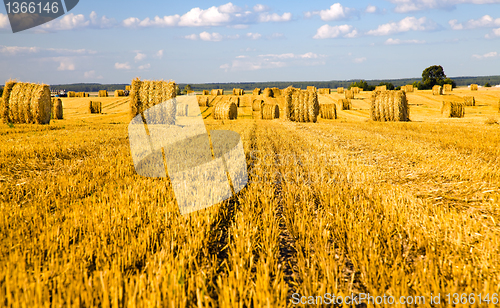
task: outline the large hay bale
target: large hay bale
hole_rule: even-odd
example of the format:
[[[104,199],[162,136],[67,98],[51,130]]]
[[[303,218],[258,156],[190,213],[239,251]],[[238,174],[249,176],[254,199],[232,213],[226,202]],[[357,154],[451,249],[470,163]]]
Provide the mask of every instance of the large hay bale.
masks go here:
[[[85,92],[77,92],[76,95],[77,98],[82,98],[89,97],[89,94]]]
[[[67,93],[67,97],[69,98],[73,98],[77,97],[77,93],[73,91],[68,91]]]
[[[53,98],[52,101],[52,114],[51,118],[54,119],[63,119],[63,109],[62,100],[59,98]]]
[[[443,94],[442,87],[438,85],[434,85],[436,86],[433,86],[432,90],[432,94],[435,95],[441,95]]]
[[[475,106],[475,98],[472,96],[465,96],[463,97],[464,101],[464,105],[467,106]]]
[[[125,96],[124,90],[115,90],[114,93],[114,97],[121,97]]]
[[[344,95],[345,93],[345,98],[348,99],[354,99],[354,92],[351,90],[345,90]]]
[[[470,87],[471,91],[478,91],[478,85],[476,84],[471,84]]]
[[[203,90],[202,95],[208,95],[211,93],[207,90]]]
[[[453,90],[453,88],[451,84],[444,84],[443,87],[443,92],[452,92]]]
[[[265,88],[263,92],[263,96],[267,98],[267,97],[271,98],[275,96],[273,96],[274,93],[272,89],[270,88]]]
[[[214,96],[217,96],[219,92],[218,91],[217,89],[212,89],[214,90],[211,90],[210,94]]]
[[[244,95],[244,93],[245,93],[243,89],[239,89],[235,88],[233,90],[233,95],[238,96]]]
[[[292,87],[288,87],[284,92],[285,103],[284,108],[284,119],[297,122],[316,122],[320,107],[319,105],[317,92],[310,91],[297,89]]]
[[[98,95],[98,97],[108,97],[108,93],[107,90],[99,90]]]
[[[294,96],[294,91],[298,91],[292,87],[288,87],[288,88],[284,90],[285,103],[284,110],[284,119],[287,120],[295,121],[294,116],[294,100],[293,102]]]
[[[213,118],[217,120],[233,120],[237,119],[238,112],[237,111],[237,107],[235,103],[229,100],[222,100],[215,105],[213,111]]]
[[[371,107],[370,113],[372,121],[409,121],[409,105],[404,91],[377,91],[372,94]]]
[[[10,117],[9,107],[9,103],[11,95],[13,88],[17,83],[17,81],[13,80],[8,80],[5,85],[3,89],[3,92],[2,97],[0,100],[0,119],[1,117],[3,123],[11,123],[12,121]]]
[[[230,101],[234,102],[238,108],[239,106],[240,108],[240,98],[238,97],[230,97]]]
[[[320,109],[319,103],[318,96],[317,92],[309,92],[308,95],[308,99],[307,103],[308,109],[308,117],[307,121],[310,122],[316,123],[318,115],[319,115]]]
[[[344,94],[344,88],[342,87],[338,87],[337,90],[337,94]]]
[[[256,88],[254,89],[252,94],[255,95],[261,95],[262,92],[260,88]]]
[[[177,103],[172,99],[176,97],[176,86],[175,82],[143,80],[142,82],[138,77],[132,81],[132,90],[130,94],[130,98],[131,114],[132,118],[154,106],[165,103],[162,109],[156,114],[149,113],[148,124],[161,124],[174,125],[177,112]]]
[[[359,94],[361,90],[359,87],[352,87],[351,90],[353,93],[354,94]]]
[[[50,89],[48,85],[27,83],[15,83],[10,92],[5,97],[7,100],[2,99],[4,107],[8,111],[7,122],[22,124],[49,124],[51,117],[51,108],[52,106]],[[6,83],[6,91],[10,91],[9,90]],[[10,87],[13,84],[9,84]]]
[[[209,97],[205,96],[197,96],[198,105],[201,107],[208,107],[209,101]]]
[[[252,111],[261,111],[262,107],[262,105],[264,102],[264,101],[259,99],[255,99],[254,101],[253,99],[252,106]]]
[[[261,108],[261,119],[266,120],[270,120],[277,119],[280,117],[280,113],[279,106],[276,104],[263,104]]]
[[[90,101],[89,104],[89,113],[94,114],[101,114],[102,112],[102,103],[100,102],[94,101]]]
[[[323,119],[337,119],[337,111],[336,104],[321,104],[320,107],[320,114]]]
[[[375,91],[387,91],[387,86],[385,85],[381,86],[377,86],[375,87]]]
[[[225,90],[221,89],[216,90],[219,92],[217,92],[218,94],[216,95],[224,95],[224,91]]]
[[[351,110],[352,108],[352,104],[351,99],[346,98],[344,99],[340,99],[339,102],[340,107],[341,105],[341,110]]]
[[[316,92],[317,92],[317,88],[314,86],[307,86],[307,91]]]
[[[441,114],[446,117],[450,117],[460,118],[464,117],[465,111],[465,104],[461,102],[457,102],[443,101],[442,107],[441,110]]]
[[[414,92],[414,86],[412,85],[406,85],[405,87],[404,85],[404,90],[406,93],[410,93]],[[402,89],[403,91],[403,86]]]
[[[324,95],[329,94],[327,95],[331,94],[331,89],[327,88],[320,88],[319,90],[318,88],[318,93],[321,94],[326,94]]]

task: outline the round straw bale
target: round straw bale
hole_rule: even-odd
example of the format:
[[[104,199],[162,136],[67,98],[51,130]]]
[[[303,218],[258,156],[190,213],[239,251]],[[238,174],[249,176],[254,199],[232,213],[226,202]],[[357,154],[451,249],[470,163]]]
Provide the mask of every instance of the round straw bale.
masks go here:
[[[472,96],[464,96],[463,99],[464,97],[464,102],[465,106],[474,106],[476,105],[475,98]]]
[[[254,89],[252,94],[255,95],[261,95],[261,91],[262,92],[260,88],[256,88]]]
[[[465,114],[465,104],[461,102],[460,102],[443,101],[441,110],[441,114],[446,117],[462,118]]]
[[[197,96],[198,104],[201,107],[207,107],[209,103],[209,100],[208,96]]]
[[[321,104],[320,107],[320,116],[324,119],[337,119],[337,113],[336,104]]]
[[[345,93],[345,98],[348,99],[354,99],[354,92],[351,90],[345,90],[344,95]]]
[[[213,113],[213,115],[214,119],[218,120],[222,120],[226,119],[231,120],[237,119],[237,105],[229,100],[222,100],[214,106]]]
[[[266,97],[274,97],[273,94],[273,90],[270,88],[265,88],[263,92],[263,96]]]
[[[62,100],[59,98],[53,98],[52,101],[52,118],[55,119],[63,119],[63,109]]]
[[[252,111],[261,111],[262,105],[264,102],[263,100],[259,99],[255,99],[252,103]]]
[[[263,103],[261,112],[262,114],[262,119],[265,120],[269,120],[278,119],[280,115],[279,108],[280,107],[276,104],[264,104]]]
[[[17,81],[13,80],[8,80],[5,85],[3,89],[2,99],[0,101],[0,117],[4,123],[8,123],[12,122],[12,121],[10,117],[9,106],[9,102],[11,95],[12,90],[13,88],[17,83]]]

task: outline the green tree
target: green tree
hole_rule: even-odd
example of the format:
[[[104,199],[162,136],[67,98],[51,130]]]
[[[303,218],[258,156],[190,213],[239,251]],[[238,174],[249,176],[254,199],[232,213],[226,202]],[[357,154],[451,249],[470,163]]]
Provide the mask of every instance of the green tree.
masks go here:
[[[421,82],[423,89],[430,89],[435,85],[443,85],[446,78],[443,67],[439,65],[434,65],[425,69],[422,74],[422,80]]]
[[[487,83],[483,86],[486,87],[491,87],[490,83],[489,82],[485,82]]]
[[[388,82],[381,82],[380,81],[379,86],[383,86],[385,85],[388,91],[389,90],[394,90],[395,88],[395,87],[392,83]]]
[[[358,87],[362,89],[364,91],[370,91],[374,90],[374,87],[369,85],[368,84],[365,80],[359,80],[361,81],[351,83],[348,89],[351,89],[353,87]]]

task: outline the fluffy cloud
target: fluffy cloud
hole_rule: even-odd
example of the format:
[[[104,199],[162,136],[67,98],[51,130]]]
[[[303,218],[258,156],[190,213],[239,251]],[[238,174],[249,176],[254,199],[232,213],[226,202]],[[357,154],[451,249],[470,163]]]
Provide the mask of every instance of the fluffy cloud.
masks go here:
[[[40,26],[42,30],[51,31],[75,30],[79,29],[88,28],[97,28],[101,29],[114,27],[116,25],[116,21],[113,19],[109,19],[104,16],[100,18],[98,17],[97,13],[93,11],[90,15],[88,19],[82,14],[76,15],[72,13],[66,15],[60,19],[56,19]]]
[[[367,32],[368,35],[381,36],[410,31],[428,31],[433,30],[437,28],[437,26],[432,20],[428,20],[425,16],[418,19],[414,17],[407,17],[402,20],[398,22],[394,22],[381,25],[375,30],[371,30]]]
[[[263,23],[268,22],[283,22],[290,21],[292,18],[292,14],[290,13],[285,13],[281,15],[281,16],[275,13],[271,14],[264,12],[259,15],[258,21]]]
[[[210,33],[205,31],[199,34],[191,34],[183,37],[186,39],[191,40],[199,40],[217,42],[224,40],[233,40],[242,38],[246,38],[250,39],[255,40],[262,38],[262,35],[259,33],[248,33],[245,35],[243,37],[237,34],[235,35],[223,35],[219,33],[213,32],[215,33]]]
[[[366,13],[374,13],[378,12],[378,8],[376,6],[368,5],[366,9],[365,10]]]
[[[357,30],[355,29],[350,25],[345,24],[347,25],[334,26],[324,25],[320,27],[317,31],[316,35],[312,38],[317,39],[319,39],[336,38],[340,36],[341,36],[349,38],[356,37],[358,34]]]
[[[0,45],[0,54],[16,56],[15,55],[35,54],[44,53],[48,56],[53,54],[64,55],[90,55],[98,53],[92,50],[82,49],[77,49],[55,48],[50,48],[30,47],[10,46],[6,46]]]
[[[200,32],[199,38],[204,41],[220,41],[224,38],[223,37],[220,33],[214,33],[202,32],[201,34]]]
[[[136,62],[141,61],[147,58],[146,54],[145,54],[138,52],[134,58],[134,59]]]
[[[341,20],[349,18],[352,13],[356,11],[355,10],[350,8],[344,7],[339,3],[334,3],[336,4],[331,5],[329,9],[318,11],[306,12],[305,15],[306,17],[310,17],[314,15],[319,15],[322,20],[324,21],[328,21]]]
[[[500,37],[500,28],[496,28],[498,29],[493,29],[491,34],[488,34],[484,37],[489,38],[493,38]]]
[[[251,39],[256,40],[262,37],[262,35],[258,33],[247,33],[246,36]]]
[[[59,71],[73,71],[75,70],[75,66],[74,63],[70,62],[72,61],[68,59],[62,59],[59,63],[59,67],[56,69]]]
[[[457,19],[451,20],[450,19],[449,24],[453,30],[471,29],[489,27],[493,27],[500,26],[500,18],[495,19],[488,15],[484,15],[484,16],[476,20],[472,19],[464,23],[459,23]]]
[[[423,40],[406,40],[394,39],[390,38],[385,41],[386,46],[387,45],[395,45],[412,44],[423,44],[426,42]]]
[[[495,58],[499,56],[500,55],[496,52],[490,52],[482,55],[478,55],[476,54],[472,55],[473,58],[480,59]]]
[[[9,29],[10,27],[9,19],[7,14],[3,15],[5,14],[0,13],[0,29]]]
[[[150,68],[151,66],[149,63],[148,64],[142,65],[137,68],[140,70],[145,70]]]
[[[396,5],[395,11],[399,13],[405,13],[415,11],[430,9],[452,9],[458,4],[470,3],[471,4],[483,4],[500,3],[500,0],[387,0]]]
[[[164,50],[160,50],[156,53],[155,57],[156,55],[156,58],[162,59],[164,54]]]
[[[84,78],[87,79],[103,79],[103,76],[99,75],[98,77],[97,75],[95,71],[96,70],[92,70],[90,71],[84,72]]]
[[[265,5],[259,4],[258,4],[253,7],[253,8],[255,12],[263,12],[270,11],[269,7]]]
[[[114,68],[115,66],[115,69],[123,70],[127,70],[131,69],[131,67],[128,62],[124,63],[117,63],[119,62],[115,63]]]
[[[285,53],[283,54],[270,54],[258,55],[257,57],[241,56],[236,57],[232,62],[221,65],[220,68],[226,71],[243,71],[280,68],[294,66],[302,66],[325,65],[324,59],[326,56],[313,53],[312,51],[304,54]]]

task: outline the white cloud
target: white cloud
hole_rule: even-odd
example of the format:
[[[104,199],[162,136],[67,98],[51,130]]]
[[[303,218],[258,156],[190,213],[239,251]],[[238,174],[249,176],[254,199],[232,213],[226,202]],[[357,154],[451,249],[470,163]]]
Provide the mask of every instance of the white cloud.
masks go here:
[[[262,37],[262,35],[258,33],[247,33],[246,36],[251,39],[254,40],[256,40]]]
[[[160,59],[162,59],[164,54],[164,50],[160,50],[156,53],[156,57]]]
[[[253,7],[253,8],[255,12],[263,12],[268,11],[270,10],[268,6],[260,4],[258,4]]]
[[[361,58],[357,58],[353,59],[353,62],[356,63],[362,63],[366,61],[368,59],[365,57],[359,57]]]
[[[9,29],[10,27],[9,19],[7,14],[3,15],[5,14],[0,13],[0,29]]]
[[[390,38],[385,41],[386,46],[387,45],[395,45],[412,44],[423,44],[426,42],[423,40],[406,40],[394,39]]]
[[[45,30],[54,30],[52,31],[61,30],[68,30],[81,29],[90,26],[90,21],[86,19],[84,15],[80,14],[76,15],[71,13],[64,16],[60,19],[56,19],[49,22],[45,24],[41,25],[41,28]]]
[[[264,69],[271,69],[295,66],[302,66],[325,65],[323,58],[327,57],[324,55],[319,55],[312,52],[309,52],[304,54],[285,53],[283,54],[265,54],[254,57],[246,56],[238,56],[230,63],[226,63],[220,66],[220,68],[226,71],[248,71]]]
[[[74,71],[75,69],[75,65],[68,59],[64,59],[58,63],[61,63],[57,69],[59,71]]]
[[[392,3],[396,4],[395,11],[399,13],[405,13],[415,11],[430,9],[453,9],[456,5],[468,3],[473,4],[485,4],[500,3],[500,0],[388,0]]]
[[[105,16],[100,17],[99,19],[97,13],[94,11],[92,11],[89,17],[90,18],[90,22],[94,27],[103,29],[106,28],[111,28],[115,26],[117,24],[115,19],[109,19]]]
[[[143,70],[148,69],[152,66],[148,63],[149,64],[142,65],[138,67],[139,70]]]
[[[378,9],[377,7],[372,5],[368,5],[366,9],[365,10],[366,13],[375,13],[379,10]]]
[[[37,54],[44,53],[48,56],[53,54],[64,55],[92,55],[97,53],[96,51],[84,49],[77,49],[55,48],[49,48],[31,47],[9,46],[0,45],[0,54],[9,55],[13,56],[23,54],[23,55],[28,54]]]
[[[90,71],[84,72],[84,78],[87,79],[103,79],[103,76],[99,75],[98,77],[97,75],[95,71],[96,70],[92,70]]]
[[[495,27],[500,26],[500,18],[495,19],[488,15],[485,15],[480,18],[475,20],[474,19],[470,19],[470,20],[464,23],[459,23],[456,19],[452,20],[449,21],[449,24],[453,30],[472,29],[478,28]]]
[[[499,56],[500,55],[496,52],[490,52],[482,55],[478,55],[476,54],[472,55],[473,58],[480,59],[494,58]]]
[[[196,34],[192,34],[190,35],[184,36],[185,39],[192,40],[198,40],[199,36]]]
[[[320,27],[317,31],[316,35],[312,38],[317,39],[319,39],[336,38],[340,36],[348,37],[349,38],[356,37],[358,34],[357,30],[355,29],[350,25],[345,24],[347,25],[334,26],[324,25]]]
[[[281,16],[275,13],[271,14],[265,12],[260,14],[258,20],[260,22],[281,22],[290,21],[292,18],[292,14],[290,13],[285,13],[281,15]]]
[[[220,33],[209,33],[205,31],[199,34],[199,38],[204,41],[220,41],[224,38],[223,37]]]
[[[428,31],[436,29],[437,25],[433,21],[426,18],[427,17],[422,17],[418,19],[414,17],[407,17],[402,20],[398,22],[394,22],[381,25],[375,30],[371,30],[366,33],[369,35],[381,36],[410,31]]]
[[[485,37],[487,38],[491,38],[500,37],[500,28],[496,28],[498,29],[493,29],[491,34],[487,34]]]
[[[350,16],[355,10],[350,8],[344,7],[339,3],[334,3],[336,4],[331,5],[329,9],[318,11],[306,12],[305,15],[308,18],[314,15],[319,15],[322,20],[324,21],[328,21],[341,20],[349,18]]]
[[[138,52],[134,58],[135,61],[138,62],[143,60],[147,58],[147,55],[142,53]]]
[[[124,63],[117,63],[119,62],[115,63],[114,67],[116,68],[114,69],[120,69],[120,70],[122,69],[127,70],[131,69],[131,68],[128,62]]]

